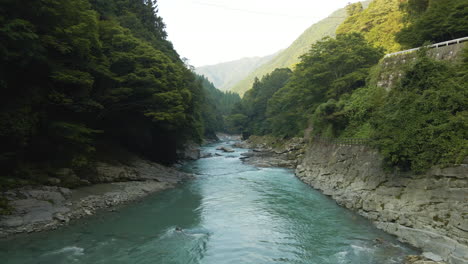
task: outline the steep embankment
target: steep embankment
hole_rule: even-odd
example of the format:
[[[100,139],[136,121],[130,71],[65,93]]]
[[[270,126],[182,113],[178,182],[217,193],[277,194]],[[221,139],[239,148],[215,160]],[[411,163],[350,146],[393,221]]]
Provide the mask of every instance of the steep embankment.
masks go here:
[[[397,236],[401,239],[427,252],[431,252],[440,256],[451,264],[468,263],[468,205],[468,164],[442,169],[435,168],[422,175],[415,175],[410,173],[388,172],[384,171],[381,165],[383,160],[377,151],[364,146],[342,146],[333,144],[313,143],[306,147],[305,155],[296,170],[296,175],[303,181],[316,189],[322,190],[324,194],[329,195],[341,205],[353,210],[373,221],[377,227]]]
[[[259,166],[274,166],[295,167],[296,176],[305,183],[331,197],[339,204],[360,214],[374,222],[377,227],[422,250],[425,256],[436,261],[444,260],[451,264],[468,263],[468,191],[468,163],[446,168],[434,168],[422,175],[400,172],[396,170],[392,172],[383,169],[382,157],[377,150],[361,145],[333,144],[329,142],[313,141],[307,143],[303,139],[295,138],[288,140],[276,139],[272,137],[253,137],[239,145],[254,149],[242,155],[245,162]]]
[[[242,80],[252,72],[252,71],[266,63],[267,63],[277,55],[277,53],[271,55],[263,57],[255,57],[245,58],[238,60],[212,65],[197,67],[195,70],[196,73],[204,76],[215,85],[215,87],[222,91],[228,91],[237,83]]]
[[[124,163],[115,161],[109,162],[97,162],[94,170],[90,176],[90,180],[95,185],[73,189],[56,186],[28,186],[10,190],[0,194],[8,200],[11,207],[11,214],[2,216],[0,220],[0,238],[19,233],[29,233],[53,229],[66,224],[72,220],[95,214],[98,210],[111,207],[139,199],[149,194],[173,187],[179,182],[191,177],[191,175],[136,157],[131,157]],[[68,178],[78,178],[72,169],[62,169],[62,174]]]

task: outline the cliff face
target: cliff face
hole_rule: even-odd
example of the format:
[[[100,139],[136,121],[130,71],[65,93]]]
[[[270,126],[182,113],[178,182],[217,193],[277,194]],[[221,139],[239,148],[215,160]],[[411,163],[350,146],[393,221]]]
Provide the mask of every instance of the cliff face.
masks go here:
[[[468,263],[468,165],[464,164],[454,167],[439,169],[435,168],[423,175],[384,171],[381,165],[383,160],[377,151],[364,146],[343,146],[321,143],[313,143],[308,145],[304,155],[296,170],[296,174],[301,180],[335,199],[339,204],[355,211],[373,221],[377,227],[397,236],[402,240],[422,249],[423,251],[437,254],[449,263],[455,264]]]

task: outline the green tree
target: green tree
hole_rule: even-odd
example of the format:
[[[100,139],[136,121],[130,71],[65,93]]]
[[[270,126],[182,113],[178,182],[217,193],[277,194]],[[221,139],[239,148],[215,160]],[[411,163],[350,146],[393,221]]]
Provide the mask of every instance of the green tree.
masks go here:
[[[238,134],[242,133],[247,122],[248,117],[242,114],[238,113],[237,114],[233,114],[226,117],[225,121],[226,131],[230,133],[237,134]]]
[[[432,0],[409,0],[407,4],[402,5],[402,9],[407,13],[406,19],[407,23],[404,29],[396,35],[397,41],[407,48],[418,47],[422,45],[427,41],[434,43],[445,41],[457,38],[466,37],[468,34],[468,4],[467,0],[452,0],[448,1]]]
[[[0,32],[2,41],[0,45],[0,79],[3,92],[0,110],[4,118],[0,121],[0,143],[3,147],[0,156],[7,157],[7,164],[14,165],[15,161],[39,157],[56,160],[65,159],[79,160],[79,156],[92,151],[91,138],[97,130],[91,129],[82,118],[88,114],[103,107],[91,97],[93,91],[94,79],[91,73],[100,55],[100,46],[97,13],[90,9],[89,3],[84,0],[73,0],[69,1],[53,0],[38,1],[32,2],[3,0],[0,15],[0,20],[3,26]]]
[[[186,67],[166,38],[165,25],[157,14],[156,1],[116,0],[58,0],[28,1],[1,0],[0,19],[2,26],[0,30],[0,87],[3,93],[0,99],[0,163],[13,175],[13,170],[28,166],[57,167],[70,166],[80,169],[90,165],[103,145],[121,145],[132,151],[157,161],[172,162],[177,158],[175,151],[189,141],[200,142],[206,127],[202,116],[205,93],[202,86],[190,69]]]
[[[403,23],[404,11],[399,8],[400,6],[401,0],[374,0],[369,4],[368,8],[363,10],[361,3],[348,4],[347,8],[348,16],[344,22],[337,28],[336,33],[339,34],[343,34],[355,32],[362,34],[366,40],[376,46],[385,48],[387,52],[393,52],[401,50],[401,47],[395,39],[395,35],[402,29],[404,25]]]
[[[204,96],[202,106],[202,117],[204,124],[205,129],[204,133],[207,138],[216,138],[216,132],[226,132],[224,117],[230,114],[232,109],[236,103],[239,103],[241,99],[239,95],[235,93],[227,92],[223,92],[219,90],[207,79],[203,76],[198,76],[198,80],[200,81],[203,88]]]
[[[466,80],[467,72],[466,65],[450,65],[443,62],[438,62],[422,55],[406,73],[399,86],[390,92],[383,105],[377,109],[370,121],[375,131],[376,145],[384,156],[388,164],[395,165],[418,172],[423,172],[435,164],[444,165],[459,163],[468,155],[468,121],[468,88]]]
[[[374,47],[365,40],[363,36],[357,33],[338,35],[336,39],[326,38],[316,43],[307,54],[303,55],[287,85],[274,94],[268,103],[267,114],[275,134],[285,136],[292,136],[300,133],[307,125],[308,120],[318,105],[332,99],[338,100],[342,94],[351,92],[360,87],[364,86],[370,67],[376,64],[383,55],[383,49]],[[285,125],[285,120],[290,120],[291,124]]]
[[[256,79],[251,89],[245,93],[242,101],[243,113],[248,117],[248,121],[243,131],[248,134],[263,135],[271,133],[271,128],[266,118],[267,104],[269,99],[281,88],[285,86],[292,74],[291,70],[287,68],[280,69],[275,69],[272,73],[265,76],[260,80]]]

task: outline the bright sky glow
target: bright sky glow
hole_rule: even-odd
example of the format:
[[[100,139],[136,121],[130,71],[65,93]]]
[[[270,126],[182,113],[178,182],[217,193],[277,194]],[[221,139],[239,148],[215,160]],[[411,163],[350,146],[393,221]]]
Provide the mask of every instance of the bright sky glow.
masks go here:
[[[350,2],[357,2],[357,0],[229,0],[158,0],[159,14],[163,19],[167,27],[168,39],[173,43],[175,48],[180,55],[189,59],[189,63],[194,66],[210,65],[239,59],[245,57],[263,56],[271,54],[288,47],[303,31],[313,24],[326,17],[336,10],[345,6]]]

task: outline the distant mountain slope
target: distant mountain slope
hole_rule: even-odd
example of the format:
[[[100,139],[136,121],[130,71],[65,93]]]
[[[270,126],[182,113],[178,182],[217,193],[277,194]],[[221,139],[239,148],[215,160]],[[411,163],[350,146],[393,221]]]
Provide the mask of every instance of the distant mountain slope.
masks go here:
[[[336,11],[326,18],[318,22],[310,27],[286,49],[280,53],[269,62],[262,65],[252,72],[245,78],[232,87],[231,91],[236,92],[242,95],[251,88],[255,77],[260,78],[278,68],[291,67],[298,63],[301,55],[307,52],[312,44],[326,36],[335,36],[335,32],[339,25],[345,21],[347,15],[345,7]],[[367,7],[370,1],[363,2],[363,6]]]
[[[279,53],[276,53],[271,55],[263,57],[255,57],[245,58],[238,60],[223,63],[219,64],[199,67],[195,69],[196,73],[203,75],[214,84],[217,89],[224,91],[228,91],[234,85],[244,78],[255,69],[268,62],[275,57]]]

